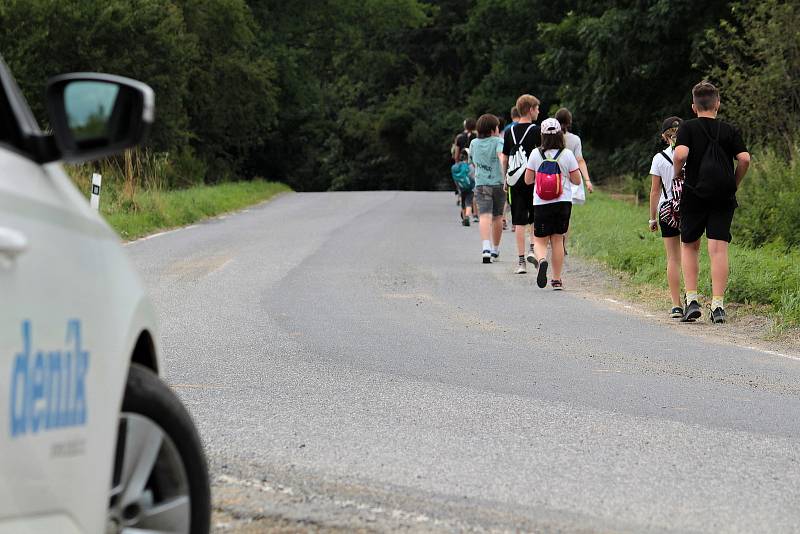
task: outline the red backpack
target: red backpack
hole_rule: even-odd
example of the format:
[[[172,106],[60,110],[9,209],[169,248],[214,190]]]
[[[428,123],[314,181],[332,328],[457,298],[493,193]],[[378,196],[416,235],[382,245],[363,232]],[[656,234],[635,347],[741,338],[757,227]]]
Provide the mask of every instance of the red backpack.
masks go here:
[[[560,197],[563,192],[563,188],[561,171],[558,160],[563,151],[559,149],[554,158],[547,158],[544,151],[540,146],[539,151],[542,158],[542,162],[536,171],[535,180],[535,190],[540,199],[545,200],[554,200]]]

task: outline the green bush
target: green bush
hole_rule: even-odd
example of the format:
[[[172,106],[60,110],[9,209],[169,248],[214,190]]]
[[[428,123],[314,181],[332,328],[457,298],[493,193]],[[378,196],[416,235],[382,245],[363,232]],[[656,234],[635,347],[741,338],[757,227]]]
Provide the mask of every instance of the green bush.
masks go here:
[[[766,243],[774,243],[780,247],[787,249],[800,247],[800,148],[795,147],[792,154],[779,154],[773,150],[767,150],[754,156],[750,171],[744,180],[737,196],[740,206],[736,213],[733,230],[738,239],[752,247],[759,247]]]

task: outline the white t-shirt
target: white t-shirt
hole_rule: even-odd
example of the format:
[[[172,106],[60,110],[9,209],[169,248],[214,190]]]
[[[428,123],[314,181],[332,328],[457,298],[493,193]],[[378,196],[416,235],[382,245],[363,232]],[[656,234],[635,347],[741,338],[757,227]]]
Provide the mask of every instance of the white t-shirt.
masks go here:
[[[656,153],[653,158],[649,174],[660,177],[663,187],[660,194],[659,206],[666,201],[664,188],[671,199],[672,193],[672,179],[674,174],[673,165],[660,153]],[[674,150],[671,146],[663,150],[663,151],[672,161]]]
[[[576,159],[582,159],[582,143],[580,137],[570,132],[565,132],[565,140],[566,148],[572,151]]]
[[[569,179],[569,173],[579,170],[577,161],[572,151],[568,148],[563,150],[559,157],[558,162],[561,171],[562,183],[562,193],[560,197],[552,200],[542,200],[534,190],[534,205],[541,205],[558,202],[572,202],[572,184]],[[539,149],[537,147],[528,158],[527,168],[536,171],[543,162]],[[554,157],[559,150],[551,149],[544,153],[549,158]]]
[[[572,151],[576,159],[576,160],[582,158],[582,143],[580,137],[570,132],[565,132],[565,140],[566,148]],[[580,189],[584,188],[583,179],[585,177],[581,177],[581,183],[577,184],[571,184],[573,198],[575,197]]]

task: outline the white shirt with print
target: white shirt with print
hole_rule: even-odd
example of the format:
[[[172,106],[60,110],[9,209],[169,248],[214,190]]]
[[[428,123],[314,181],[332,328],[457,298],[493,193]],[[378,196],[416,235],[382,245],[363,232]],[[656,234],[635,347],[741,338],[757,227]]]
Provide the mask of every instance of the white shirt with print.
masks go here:
[[[534,188],[534,205],[541,205],[559,202],[572,202],[572,184],[569,179],[569,173],[579,170],[577,161],[573,153],[570,149],[566,148],[562,152],[558,160],[562,181],[562,194],[558,198],[551,200],[544,200],[539,197]],[[540,151],[537,147],[529,157],[527,168],[536,171],[543,162]],[[549,158],[554,158],[558,150],[556,149],[545,150],[545,155]]]
[[[664,194],[665,189],[670,199],[672,196],[672,180],[674,173],[673,166],[660,152],[654,155],[649,173],[660,178],[663,187],[660,193],[659,206],[667,200]],[[662,150],[672,161],[673,157],[674,149],[671,146]]]

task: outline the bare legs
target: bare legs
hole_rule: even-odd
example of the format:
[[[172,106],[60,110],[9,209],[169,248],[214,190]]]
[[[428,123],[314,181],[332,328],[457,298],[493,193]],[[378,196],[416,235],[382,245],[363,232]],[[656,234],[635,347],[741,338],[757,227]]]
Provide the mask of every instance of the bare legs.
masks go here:
[[[562,272],[564,260],[564,234],[554,234],[547,237],[538,237],[534,236],[534,252],[537,259],[541,260],[547,257],[548,242],[551,247],[551,263],[553,271],[552,279],[560,280]]]
[[[502,234],[502,216],[495,217],[490,214],[480,214],[479,219],[479,229],[481,240],[489,240],[491,235],[491,241],[494,247],[499,247]]]
[[[525,235],[527,226],[515,225],[515,234],[518,251],[518,255],[522,256],[526,254],[526,242]]]
[[[667,277],[670,294],[673,306],[677,307],[681,306],[681,284],[681,252],[680,237],[669,237],[663,239],[666,252],[667,264]]]
[[[708,250],[710,258],[712,283],[712,296],[724,296],[728,280],[729,272],[728,251],[729,243],[725,241],[708,239]]]
[[[729,274],[728,249],[729,243],[722,240],[708,239],[708,248],[711,267],[712,289],[712,295],[722,297],[725,293],[727,286]],[[690,243],[682,243],[681,250],[681,263],[683,271],[684,283],[687,293],[697,291],[699,271],[699,258],[700,240]]]
[[[700,240],[694,242],[681,244],[681,263],[683,274],[685,288],[687,292],[696,292],[698,287],[699,265],[699,258]]]

